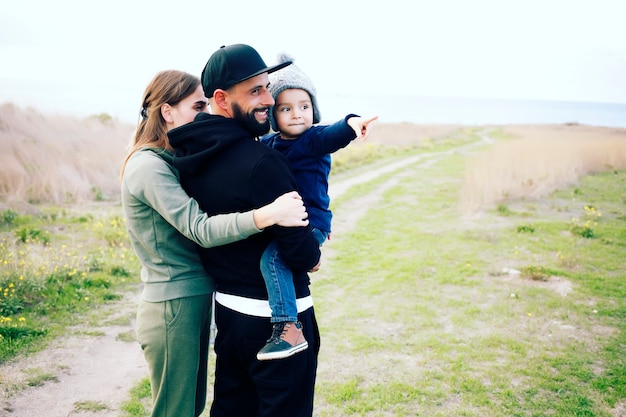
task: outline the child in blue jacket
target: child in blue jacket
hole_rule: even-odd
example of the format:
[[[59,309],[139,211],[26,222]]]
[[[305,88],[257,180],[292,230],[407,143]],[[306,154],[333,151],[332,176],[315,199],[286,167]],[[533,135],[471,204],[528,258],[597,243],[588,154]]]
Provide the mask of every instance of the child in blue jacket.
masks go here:
[[[290,162],[301,195],[308,213],[308,218],[314,234],[321,246],[330,235],[332,214],[329,208],[328,179],[331,167],[331,154],[347,145],[356,138],[365,139],[369,133],[371,124],[378,117],[364,118],[351,114],[333,124],[326,126],[315,125],[321,121],[317,100],[315,87],[309,78],[297,66],[293,64],[271,74],[269,90],[276,102],[270,114],[270,120],[273,132],[261,138],[262,142],[284,154]],[[288,357],[307,348],[308,344],[303,336],[289,338],[292,342],[285,341],[284,334],[296,332],[301,328],[297,316],[297,310],[291,270],[280,260],[279,249],[275,243],[271,243],[265,251],[261,260],[261,270],[267,287],[272,316],[271,320],[274,325],[273,334],[257,355],[258,360],[276,359]],[[285,56],[282,61],[291,59]]]

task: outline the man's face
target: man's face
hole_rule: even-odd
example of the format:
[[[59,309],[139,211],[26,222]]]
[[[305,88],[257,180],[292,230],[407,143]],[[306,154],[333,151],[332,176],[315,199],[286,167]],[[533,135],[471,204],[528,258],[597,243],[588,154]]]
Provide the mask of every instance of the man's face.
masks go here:
[[[228,94],[232,112],[232,117],[243,125],[255,136],[259,136],[268,132],[270,127],[269,116],[270,107],[274,105],[274,101],[267,88],[269,84],[268,73],[264,73],[244,81],[234,86],[228,90]]]

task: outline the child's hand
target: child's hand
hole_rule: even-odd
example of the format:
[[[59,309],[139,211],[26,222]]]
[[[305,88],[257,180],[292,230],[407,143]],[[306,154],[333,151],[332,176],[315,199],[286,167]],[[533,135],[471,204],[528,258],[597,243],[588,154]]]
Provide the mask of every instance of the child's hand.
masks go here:
[[[353,129],[356,135],[356,139],[366,140],[368,135],[371,130],[371,125],[369,124],[378,119],[378,116],[374,116],[369,118],[357,117],[353,117],[349,118],[347,122],[349,126]]]

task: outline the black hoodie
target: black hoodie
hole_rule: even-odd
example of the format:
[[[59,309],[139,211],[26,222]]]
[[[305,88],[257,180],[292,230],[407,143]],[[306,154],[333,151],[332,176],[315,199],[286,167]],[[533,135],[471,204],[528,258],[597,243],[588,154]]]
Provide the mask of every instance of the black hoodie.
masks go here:
[[[180,172],[181,184],[188,194],[197,200],[201,208],[210,215],[247,211],[270,203],[285,192],[296,190],[296,183],[287,159],[279,152],[259,143],[237,120],[199,112],[194,122],[172,130],[168,134],[170,143],[175,150],[174,165]],[[267,293],[260,269],[260,258],[267,245],[274,239],[278,242],[282,259],[294,271],[294,282],[297,298],[309,295],[309,278],[306,272],[316,265],[320,258],[319,246],[308,227],[288,227],[273,226],[260,233],[238,242],[207,249],[199,248],[204,267],[216,281],[218,291],[229,294],[267,300]]]

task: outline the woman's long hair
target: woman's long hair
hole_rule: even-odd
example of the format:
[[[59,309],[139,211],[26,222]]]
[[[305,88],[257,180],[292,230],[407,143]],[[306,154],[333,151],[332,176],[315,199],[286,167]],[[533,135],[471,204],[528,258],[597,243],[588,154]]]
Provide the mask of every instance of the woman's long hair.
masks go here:
[[[142,105],[140,111],[140,119],[121,170],[120,178],[122,179],[127,162],[136,151],[144,147],[150,147],[166,149],[171,149],[168,139],[166,123],[161,113],[161,106],[166,103],[173,107],[185,98],[193,93],[200,84],[199,78],[188,73],[176,70],[166,70],[158,73],[147,86],[143,96]]]

